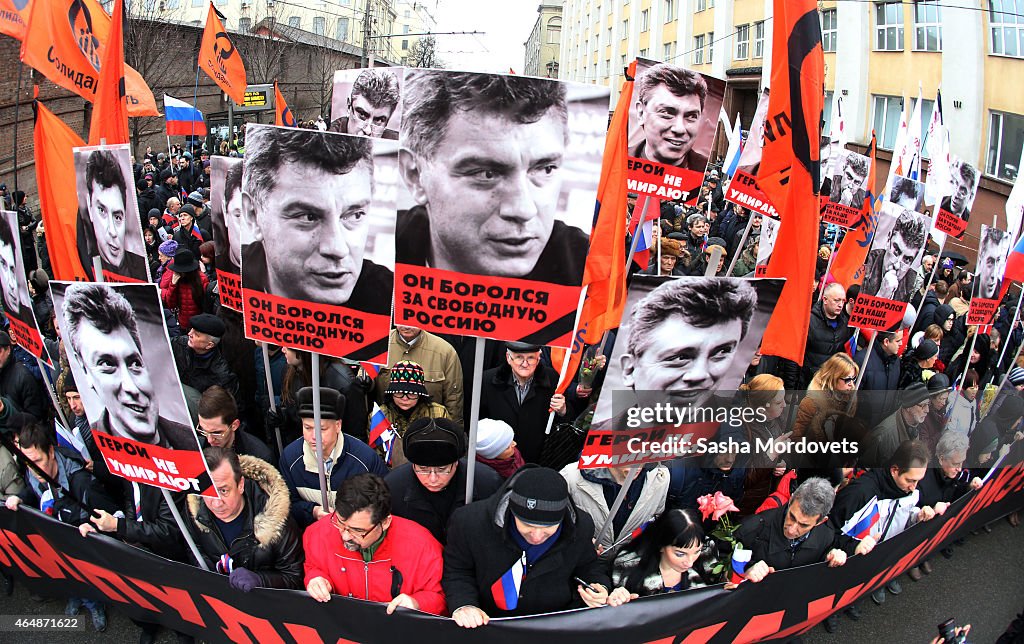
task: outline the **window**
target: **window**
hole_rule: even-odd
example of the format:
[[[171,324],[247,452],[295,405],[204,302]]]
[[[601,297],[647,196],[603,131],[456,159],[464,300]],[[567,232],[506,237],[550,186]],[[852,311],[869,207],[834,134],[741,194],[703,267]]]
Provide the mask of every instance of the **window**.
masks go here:
[[[713,54],[714,36],[714,32],[709,32],[707,35],[707,51],[706,60],[709,64],[713,62]]]
[[[920,51],[937,52],[941,51],[941,8],[934,0],[930,1],[922,0],[914,4],[914,51]]]
[[[314,17],[313,22],[313,33],[317,35],[324,35],[325,31],[325,17]]]
[[[643,57],[644,58],[648,57],[649,53],[649,49],[648,48],[644,48],[639,51],[639,57]]]
[[[664,21],[666,24],[671,22],[676,19],[675,15],[675,11],[674,0],[664,0],[664,13],[665,17]]]
[[[878,147],[892,150],[901,119],[903,107],[901,97],[893,96],[873,95],[873,127],[878,138]]]
[[[715,0],[707,0],[707,7],[710,8],[714,8],[715,6]]]
[[[674,43],[667,43],[663,45],[663,56],[662,60],[666,61],[670,60],[673,56],[673,47]]]
[[[1019,159],[1020,151],[1024,142],[1024,116],[1017,114],[997,112],[993,111],[990,116],[989,144],[986,160],[986,173],[1013,182],[1017,177],[1020,169],[1015,166]]]
[[[292,16],[288,18],[288,26],[295,28],[301,28],[301,16]]]
[[[168,10],[176,9],[181,5],[177,0],[165,0],[164,4],[164,8]],[[201,6],[203,5],[198,5]]]
[[[402,34],[409,34],[411,30],[409,25],[403,25],[402,28]]]
[[[204,7],[204,0],[191,0],[191,7]],[[178,0],[167,0],[166,5],[169,8],[174,8],[178,5]]]
[[[649,31],[649,26],[650,11],[649,9],[645,9],[641,11],[640,18],[640,31],[641,33]]]
[[[991,33],[991,53],[998,55],[1017,57],[1024,57],[1024,2],[1017,0],[991,0],[989,18]]]
[[[693,64],[698,65],[704,63],[704,57],[705,35],[701,34],[694,37],[693,45],[692,60]]]
[[[561,29],[562,19],[559,17],[553,17],[548,21],[547,28],[547,42],[550,44],[557,44],[560,42],[561,34]]]
[[[404,9],[403,16],[406,20],[407,19],[411,18],[411,12],[409,9],[406,9],[405,11]]]
[[[837,43],[837,10],[833,9],[821,11],[821,23],[823,52],[835,52]]]
[[[902,51],[904,47],[903,9],[902,3],[881,3],[876,5],[876,38],[875,49],[881,51]]]
[[[406,51],[409,47],[409,39],[407,38],[403,40],[402,41],[402,51]]]
[[[756,58],[763,58],[764,49],[765,27],[764,21],[755,22],[754,50],[753,57]]]
[[[337,22],[335,39],[342,41],[348,41],[349,27],[349,17],[340,17]]]
[[[821,135],[827,138],[830,134],[832,122],[832,113],[834,97],[834,92],[826,90],[824,93],[824,98],[822,120],[822,128]]]
[[[629,33],[629,21],[630,20],[626,19],[622,21],[622,28],[621,32],[622,36],[622,39],[628,39]]]
[[[707,0],[697,0],[695,12],[701,12],[707,9]]]
[[[251,28],[251,18],[247,17],[240,17],[239,20],[239,31],[243,33],[249,33]]]
[[[736,41],[735,60],[741,60],[749,58],[749,39],[750,41],[749,24],[741,25],[736,27]]]

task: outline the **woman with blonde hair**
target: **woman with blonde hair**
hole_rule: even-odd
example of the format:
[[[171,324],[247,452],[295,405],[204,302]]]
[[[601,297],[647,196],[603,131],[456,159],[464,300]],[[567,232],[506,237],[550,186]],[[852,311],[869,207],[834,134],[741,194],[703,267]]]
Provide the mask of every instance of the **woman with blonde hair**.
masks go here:
[[[799,440],[826,443],[835,439],[836,433],[835,429],[842,417],[852,417],[856,411],[855,389],[860,367],[845,353],[837,353],[828,359],[814,375],[809,385],[807,394],[798,407],[796,419],[794,423],[791,440]]]
[[[747,469],[744,484],[744,494],[739,507],[742,515],[751,514],[776,487],[778,479],[785,473],[787,464],[782,456],[773,450],[758,449],[769,441],[787,441],[790,435],[785,429],[783,415],[786,408],[786,394],[782,378],[768,374],[760,374],[751,379],[749,383],[740,386],[744,408],[753,410],[753,420],[744,424],[747,440],[751,447],[751,454],[743,466]]]

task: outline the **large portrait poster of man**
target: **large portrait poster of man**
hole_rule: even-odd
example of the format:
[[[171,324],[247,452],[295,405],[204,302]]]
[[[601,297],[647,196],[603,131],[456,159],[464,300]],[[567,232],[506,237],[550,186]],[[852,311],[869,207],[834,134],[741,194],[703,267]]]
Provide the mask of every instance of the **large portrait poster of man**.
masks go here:
[[[399,67],[336,70],[334,78],[332,100],[331,121],[328,131],[395,140],[399,138],[402,105],[400,100],[404,68]]]
[[[834,162],[835,173],[824,182],[829,189],[822,214],[824,222],[838,225],[850,229],[859,218],[864,204],[870,167],[870,157],[844,149],[834,151]]]
[[[916,272],[919,267],[931,225],[931,218],[895,203],[885,202],[880,211],[872,244],[863,267],[861,288],[850,321],[851,326],[872,330],[887,331],[897,328],[901,322],[914,289]]]
[[[35,317],[31,302],[20,241],[20,232],[16,212],[0,210],[0,284],[3,308],[10,324],[10,335],[14,342],[36,357],[50,365],[51,361],[44,347],[38,323]]]
[[[755,277],[762,277],[766,274],[769,261],[773,252],[780,225],[780,220],[765,216],[762,220],[755,273]]]
[[[1001,286],[1011,245],[1011,235],[1007,232],[982,224],[975,276],[967,319],[967,325],[989,325],[997,309],[1002,295]]]
[[[211,160],[211,175],[210,216],[215,246],[215,268],[217,272],[219,292],[222,305],[236,311],[242,312],[242,303],[240,277],[241,273],[241,246],[252,241],[248,230],[248,225],[242,214],[242,177],[243,159],[215,155]]]
[[[722,424],[697,414],[681,422],[652,420],[634,412],[666,405],[677,411],[728,408],[758,347],[765,328],[775,308],[785,280],[779,279],[649,276],[635,275],[630,285],[624,317],[616,339],[602,395],[598,401],[580,466],[600,466],[597,456],[635,456],[637,444],[629,447],[621,433],[644,440],[658,436],[661,441],[669,435],[684,437],[693,444],[699,438],[711,438]],[[660,460],[649,453],[641,460]],[[682,454],[661,456],[661,460]]]
[[[942,232],[953,235],[959,239],[966,230],[974,200],[980,183],[980,174],[978,169],[956,156],[952,156],[950,164],[950,176],[951,182],[949,188],[950,194],[941,200],[937,211],[935,227]]]
[[[675,65],[641,58],[637,60],[636,75],[629,117],[628,154],[628,191],[664,200],[680,200],[693,206],[696,202],[713,144],[725,91],[726,81]]]
[[[242,209],[251,238],[241,249],[241,280],[246,337],[355,360],[385,363],[393,292],[395,205],[400,185],[397,168],[398,142],[330,132],[251,124],[247,129],[246,149],[242,178]]]
[[[115,284],[80,282],[50,282],[56,320],[66,345],[69,364],[79,390],[91,431],[111,473],[133,481],[177,491],[216,496],[185,402],[166,331],[158,289],[155,284]]]
[[[438,332],[569,347],[587,252],[607,121],[608,89],[603,87],[521,76],[415,69],[407,69],[404,86],[400,171],[411,198],[399,208],[396,243],[396,275],[395,322]]]
[[[74,157],[79,205],[78,238],[79,254],[88,275],[93,275],[93,259],[98,256],[105,281],[136,283],[150,281],[149,266],[146,255],[131,166],[129,144],[108,146],[74,148]]]

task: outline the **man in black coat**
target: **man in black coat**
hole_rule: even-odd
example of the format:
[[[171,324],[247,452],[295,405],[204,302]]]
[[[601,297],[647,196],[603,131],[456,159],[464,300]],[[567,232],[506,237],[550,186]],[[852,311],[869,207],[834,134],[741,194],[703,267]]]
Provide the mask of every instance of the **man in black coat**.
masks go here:
[[[876,392],[867,396],[861,395],[857,413],[869,427],[873,427],[895,410],[897,404],[898,388],[901,372],[899,353],[903,338],[900,332],[878,332],[872,351],[863,353],[863,358],[859,361],[864,375],[859,388],[861,392]]]
[[[513,428],[516,442],[525,461],[537,463],[541,457],[545,439],[545,429],[549,410],[554,410],[558,417],[572,417],[576,411],[564,395],[554,393],[559,376],[552,368],[540,362],[540,345],[520,342],[506,343],[506,364],[484,371],[481,386],[480,418],[488,418],[505,421]]]
[[[466,437],[460,425],[448,419],[423,418],[411,423],[402,440],[404,454],[408,462],[392,470],[384,479],[392,493],[392,514],[420,523],[442,544],[446,543],[448,526],[452,513],[465,505],[465,494],[468,463],[465,457]],[[475,462],[473,500],[478,501],[491,497],[501,486],[503,480],[490,466]]]
[[[18,410],[29,414],[38,419],[44,419],[46,415],[47,405],[41,385],[32,375],[26,367],[19,362],[13,354],[13,348],[10,336],[6,331],[0,331],[0,392],[12,402]]]
[[[605,604],[611,583],[606,568],[598,559],[592,540],[594,525],[592,519],[572,503],[565,480],[554,470],[527,465],[509,478],[499,491],[489,499],[473,503],[456,511],[452,518],[445,551],[442,584],[453,619],[465,629],[486,625],[491,616],[524,616]],[[582,586],[576,579],[586,582],[589,588]]]
[[[202,393],[212,386],[217,385],[222,387],[235,398],[238,393],[238,380],[217,346],[226,331],[226,326],[222,320],[216,316],[206,313],[192,316],[190,320],[191,328],[187,335],[177,336],[171,340],[171,346],[177,370],[183,384],[193,388]]]
[[[826,286],[822,299],[812,306],[804,360],[802,370],[803,386],[807,385],[815,373],[828,358],[841,351],[852,334],[852,329],[848,326],[849,318],[845,310],[846,300],[846,293],[842,284],[834,282]]]

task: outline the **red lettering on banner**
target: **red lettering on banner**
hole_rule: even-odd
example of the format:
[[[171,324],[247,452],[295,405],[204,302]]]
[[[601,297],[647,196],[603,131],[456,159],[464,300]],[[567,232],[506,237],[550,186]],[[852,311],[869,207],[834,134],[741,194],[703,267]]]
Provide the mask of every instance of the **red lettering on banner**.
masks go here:
[[[782,639],[798,633],[806,629],[810,626],[818,623],[828,614],[840,608],[833,607],[834,595],[829,595],[809,602],[807,608],[808,619],[805,620],[773,635],[773,639]]]
[[[293,640],[299,644],[322,644],[323,642],[318,632],[315,628],[308,626],[299,624],[285,623],[284,626]],[[358,644],[347,639],[338,637],[336,644]]]
[[[771,203],[767,195],[758,187],[755,177],[744,172],[737,171],[724,192],[724,196],[727,201],[747,208],[753,211],[779,219],[780,215]]]
[[[416,326],[431,332],[513,341],[527,339],[540,344],[568,348],[572,345],[572,331],[581,288],[515,278],[471,275],[397,263],[396,268],[394,317],[396,324]]]
[[[76,570],[41,536],[36,534],[27,535],[27,539],[32,545],[27,544],[15,533],[5,530],[0,530],[0,554],[5,551],[26,576],[37,578],[42,575],[27,566],[21,557],[33,564],[44,574],[52,579],[65,579],[65,572],[68,577],[80,581],[84,581]],[[0,563],[10,567],[11,563],[5,558],[0,558]]]
[[[710,422],[640,428],[604,429],[614,426],[611,421],[592,427],[588,434],[578,465],[579,469],[586,469],[629,464],[639,464],[663,461],[696,454],[695,448],[701,439],[710,440],[717,431],[720,423]]]
[[[102,272],[105,282],[118,283],[137,284],[146,283],[145,280],[135,278],[114,273],[104,268]]]
[[[695,205],[703,179],[703,172],[680,168],[630,156],[627,161],[627,188],[629,192],[652,197],[663,200],[681,201],[688,205]]]
[[[218,599],[203,594],[203,598],[214,610],[223,622],[222,630],[227,638],[233,642],[250,642],[262,644],[284,644],[284,640],[270,621],[244,612]]]
[[[128,585],[122,577],[114,572],[88,561],[76,559],[69,557],[69,561],[77,567],[86,577],[86,582],[98,589],[111,600],[127,604],[134,604],[146,610],[156,612],[157,608]],[[116,590],[120,590],[124,594],[119,594]]]
[[[968,221],[943,209],[939,208],[937,214],[935,221],[935,228],[947,234],[951,234],[960,239],[966,230]]]
[[[767,274],[768,264],[759,264],[755,266],[755,277],[765,277]]]
[[[119,437],[93,429],[93,435],[111,473],[134,482],[143,483],[174,491],[186,491],[207,496],[216,496],[215,490],[206,475],[205,462],[197,444],[196,450],[172,449]],[[200,477],[208,484],[201,489]]]
[[[680,644],[706,644],[711,641],[714,636],[725,626],[727,622],[720,623],[705,627],[690,632],[687,636]]]
[[[8,319],[10,323],[10,334],[13,341],[34,356],[42,359],[48,364],[50,364],[50,360],[44,349],[41,337],[36,327],[8,314]]]
[[[850,228],[854,226],[861,214],[861,209],[847,206],[842,204],[826,201],[822,215],[822,221],[825,223],[834,224],[846,228]]]
[[[781,627],[785,611],[778,611],[773,613],[758,615],[751,618],[743,629],[733,641],[737,643],[756,642],[778,631]]]
[[[999,300],[976,297],[971,299],[967,319],[967,325],[986,325],[990,324],[999,306]]]
[[[856,328],[879,331],[885,331],[892,330],[902,322],[907,307],[906,303],[859,293],[850,317],[849,325]]]
[[[315,303],[284,298],[250,289],[242,289],[245,336],[251,339],[343,358],[385,364],[391,316],[363,312],[343,306]]]
[[[236,274],[217,269],[218,288],[221,302],[223,306],[239,312],[243,312],[242,296],[240,280],[240,276]]]
[[[125,577],[130,581],[154,598],[175,610],[182,619],[202,627],[206,625],[200,614],[196,605],[188,591],[179,588],[164,586],[155,586],[145,581],[132,577]]]

